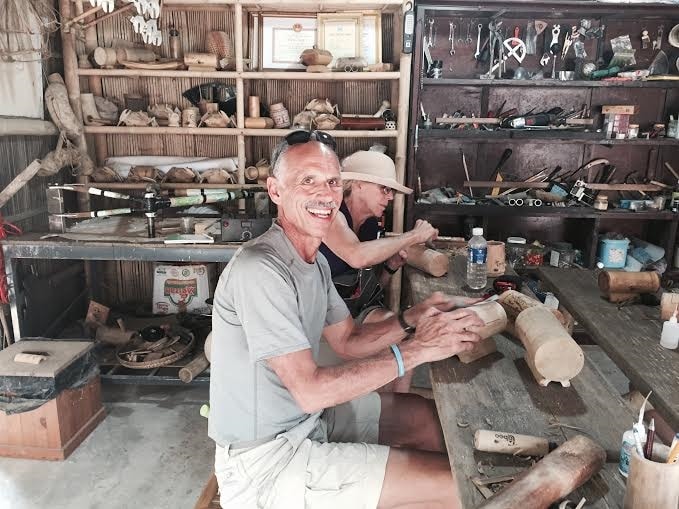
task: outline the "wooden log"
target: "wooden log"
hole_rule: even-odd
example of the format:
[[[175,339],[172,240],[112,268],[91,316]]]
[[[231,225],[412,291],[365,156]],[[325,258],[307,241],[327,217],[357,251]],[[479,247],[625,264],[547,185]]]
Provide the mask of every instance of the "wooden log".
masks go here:
[[[117,48],[116,53],[117,63],[128,62],[153,62],[159,59],[158,57],[152,50],[144,48]]]
[[[407,264],[435,277],[440,277],[448,272],[450,259],[446,254],[428,248],[422,244],[407,247]]]
[[[550,309],[544,306],[533,306],[521,312],[515,322],[516,331],[526,350],[526,360],[537,382],[545,387],[551,381],[559,382],[565,387],[570,386],[570,380],[576,376],[582,369],[584,365],[584,355],[582,350],[552,313]]]
[[[201,352],[200,354],[195,357],[192,361],[179,370],[179,378],[185,383],[189,383],[197,376],[204,371],[208,367],[210,363],[207,358],[205,352]]]
[[[510,290],[501,294],[498,301],[504,308],[508,318],[507,332],[516,335],[514,327],[514,324],[519,314],[526,309],[536,306],[544,306],[541,302],[515,290]],[[568,321],[560,311],[549,308],[554,315],[565,328],[568,329]]]
[[[679,293],[664,292],[661,298],[660,311],[660,315],[662,320],[668,320],[673,314],[679,305]]]
[[[96,47],[93,53],[93,59],[96,65],[102,68],[112,67],[116,65],[118,61],[116,49],[112,48]]]
[[[0,208],[4,206],[8,201],[38,173],[42,166],[39,159],[34,160],[11,181],[0,193]]]
[[[485,324],[483,328],[478,331],[478,334],[485,339],[504,331],[508,321],[506,313],[503,307],[497,302],[485,302],[467,308],[474,311]]]
[[[523,509],[543,509],[562,499],[584,483],[601,470],[606,458],[606,453],[603,448],[588,438],[578,435],[563,444],[516,478],[513,482],[480,505],[478,509],[515,509],[519,507]]]
[[[54,136],[59,134],[59,131],[53,122],[38,119],[20,118],[3,118],[0,124],[0,137],[5,136]]]
[[[603,271],[599,274],[598,281],[599,288],[603,294],[607,296],[614,293],[636,294],[649,293],[653,293],[659,290],[660,286],[660,277],[655,271],[643,272]]]
[[[532,436],[498,431],[484,430],[477,430],[474,435],[474,448],[480,451],[515,455],[532,456],[542,457],[547,455],[551,451],[557,447],[556,443],[551,442],[544,438]]]
[[[274,124],[272,119],[268,117],[259,117],[255,118],[251,117],[245,117],[245,128],[252,129],[268,129],[273,128]]]
[[[216,68],[218,64],[218,60],[216,55],[209,53],[188,52],[184,54],[184,64],[188,66],[198,65],[199,66],[207,66],[211,67]]]
[[[623,509],[676,509],[679,505],[679,463],[670,464],[651,461],[643,458],[635,452],[631,454],[629,475],[626,483],[627,487],[623,504]]]
[[[248,106],[249,118],[256,118],[260,117],[260,100],[259,96],[248,96]]]

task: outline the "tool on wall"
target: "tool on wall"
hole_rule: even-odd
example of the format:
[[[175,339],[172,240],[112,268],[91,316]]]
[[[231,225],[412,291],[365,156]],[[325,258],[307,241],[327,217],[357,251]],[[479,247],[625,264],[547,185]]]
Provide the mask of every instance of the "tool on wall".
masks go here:
[[[428,25],[429,25],[428,29],[427,44],[425,44],[429,47],[435,47],[435,38],[436,34],[435,29],[435,22],[434,18],[429,18],[427,21]]]
[[[453,22],[449,22],[449,36],[448,40],[450,41],[450,45],[451,45],[449,53],[452,57],[455,53],[455,49],[454,47],[455,39],[455,30],[456,26]]]
[[[653,49],[656,50],[660,50],[662,46],[662,42],[664,31],[664,25],[660,25],[657,30],[657,34],[655,39],[653,42]]]
[[[412,2],[407,2],[405,8],[406,10],[403,15],[403,45],[402,52],[409,55],[412,52],[414,44],[415,20],[415,15]]]
[[[467,30],[467,36],[465,40],[465,44],[468,45],[472,45],[473,41],[471,34],[473,20],[468,21]]]
[[[525,42],[526,46],[526,54],[531,55],[535,55],[537,50],[537,34],[534,20],[532,20],[527,23],[526,32],[526,38]]]
[[[647,49],[651,46],[651,41],[648,30],[645,27],[642,31],[641,37],[641,41],[642,49]]]
[[[476,51],[474,55],[474,58],[478,60],[481,54],[481,36],[483,25],[479,23],[477,26],[477,38]]]
[[[143,212],[147,219],[147,233],[149,238],[155,237],[155,221],[158,212],[164,209],[230,201],[238,199],[254,198],[255,192],[264,191],[264,188],[244,190],[212,192],[207,193],[203,190],[198,190],[199,194],[188,196],[178,196],[174,197],[162,196],[156,186],[148,185],[142,198],[134,197],[120,193],[102,190],[92,186],[77,184],[69,184],[48,186],[48,190],[64,190],[101,196],[130,202],[128,206],[123,208],[92,211],[54,214],[55,217],[75,219],[84,218],[104,217],[130,214],[134,212]]]

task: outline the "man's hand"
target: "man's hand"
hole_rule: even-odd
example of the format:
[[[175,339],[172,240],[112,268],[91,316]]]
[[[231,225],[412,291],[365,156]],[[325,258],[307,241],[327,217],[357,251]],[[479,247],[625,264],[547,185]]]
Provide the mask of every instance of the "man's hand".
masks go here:
[[[428,221],[419,219],[416,222],[414,227],[409,233],[413,238],[415,244],[419,244],[431,241],[438,237],[438,230],[431,225]]]
[[[412,340],[407,343],[407,348],[412,348],[420,353],[424,362],[434,361],[444,359],[472,349],[482,338],[476,333],[485,323],[470,309],[459,309],[451,312],[443,313],[432,307],[426,310],[419,319],[416,332]],[[406,349],[406,343],[402,346]]]
[[[442,312],[451,311],[458,308],[463,308],[481,301],[481,298],[472,298],[461,296],[454,296],[446,294],[442,292],[434,292],[427,298],[404,312],[404,317],[407,323],[415,325],[425,310],[432,308]]]
[[[395,271],[402,267],[406,263],[407,257],[407,251],[402,250],[395,254],[385,261],[386,266],[393,271]]]

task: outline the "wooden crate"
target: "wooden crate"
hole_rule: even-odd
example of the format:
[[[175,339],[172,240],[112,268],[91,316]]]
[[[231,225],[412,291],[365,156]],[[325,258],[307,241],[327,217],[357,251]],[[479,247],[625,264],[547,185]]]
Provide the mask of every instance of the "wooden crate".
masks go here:
[[[98,375],[83,387],[61,391],[57,397],[31,411],[10,415],[0,412],[0,456],[31,459],[65,460],[75,449],[105,417],[105,411],[101,402],[101,385]]]

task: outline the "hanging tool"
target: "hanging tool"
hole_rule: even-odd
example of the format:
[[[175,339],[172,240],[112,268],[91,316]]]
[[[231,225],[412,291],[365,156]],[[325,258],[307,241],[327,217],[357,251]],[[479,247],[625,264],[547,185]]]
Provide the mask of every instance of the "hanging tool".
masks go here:
[[[449,53],[452,57],[455,53],[454,43],[455,41],[455,30],[456,26],[453,22],[449,22],[449,39],[451,47]]]
[[[510,57],[514,57],[519,63],[522,63],[526,55],[526,48],[525,43],[520,39],[510,38],[503,41],[502,46],[507,49],[507,54],[502,53],[496,65],[491,68],[491,72],[492,72],[507,61]]]
[[[513,38],[516,39],[520,40],[520,30],[519,26],[515,26],[513,32]],[[516,46],[516,42],[512,42],[512,46]]]
[[[473,38],[472,40],[471,33],[472,21],[470,21],[468,22],[467,31],[467,36],[465,40],[465,42],[467,45],[471,45],[473,42]]]
[[[532,21],[528,21],[526,29],[526,41],[525,39],[526,47],[526,54],[531,55],[535,55],[537,46],[537,35],[535,25],[535,21],[531,20]]]
[[[483,26],[482,24],[478,24],[477,27],[477,40],[476,51],[474,55],[474,58],[478,60],[480,56],[480,52],[481,34]]]
[[[459,29],[459,34],[457,40],[458,45],[463,45],[465,41],[462,36],[462,32],[464,20],[462,19],[460,19],[459,23],[460,31]],[[469,33],[469,28],[468,31]]]
[[[552,37],[549,49],[551,54],[554,55],[559,51],[560,45],[559,47],[560,25],[558,24],[554,24],[552,30]]]
[[[661,25],[658,27],[656,39],[653,42],[653,49],[656,50],[660,50],[662,46],[662,42],[664,31],[664,25]]]
[[[425,44],[429,47],[433,47],[434,45],[434,24],[435,20],[432,18],[428,18],[427,22],[429,26],[428,31],[427,44]]]
[[[600,33],[601,35],[597,43],[597,57],[596,64],[598,69],[602,69],[605,65],[605,61],[603,57],[604,53],[605,41],[605,36],[606,26],[601,24],[600,29]]]
[[[470,178],[465,155],[461,147],[460,150],[463,166],[465,173],[465,174],[467,181],[470,181]],[[470,196],[472,199],[474,198],[473,191],[471,186],[469,186]]]
[[[651,44],[651,41],[648,30],[644,27],[642,31],[641,38],[642,49],[648,49]]]

